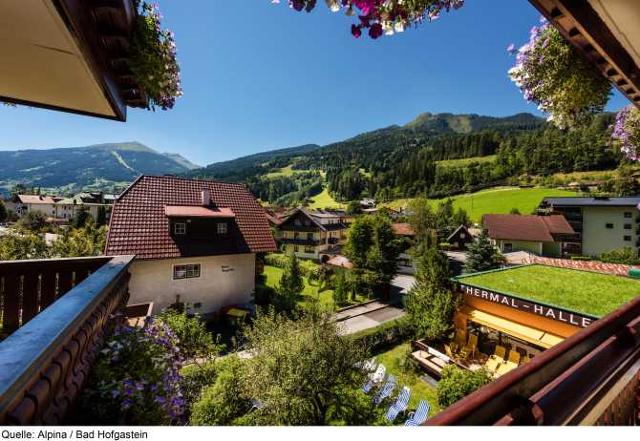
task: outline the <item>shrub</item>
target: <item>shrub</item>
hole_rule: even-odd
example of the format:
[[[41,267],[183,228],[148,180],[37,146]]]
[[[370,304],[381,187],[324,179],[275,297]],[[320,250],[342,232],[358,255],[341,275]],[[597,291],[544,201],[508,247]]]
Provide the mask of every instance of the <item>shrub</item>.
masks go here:
[[[437,390],[438,402],[440,406],[444,408],[449,406],[486,384],[492,381],[492,378],[488,371],[481,369],[477,371],[463,370],[454,365],[448,365],[443,369]]]
[[[203,390],[207,387],[213,385],[217,376],[217,365],[216,361],[211,361],[206,363],[189,365],[182,368],[180,372],[181,378],[181,388],[187,409],[190,409],[200,398]]]
[[[180,422],[182,418],[185,404],[181,390],[181,376],[179,372],[182,361],[176,336],[165,323],[148,318],[143,328],[133,327],[123,323],[117,324],[95,362],[82,397],[80,409],[84,411],[85,423],[115,425],[163,425]]]
[[[190,422],[191,425],[229,425],[237,418],[247,413],[251,408],[251,401],[243,395],[242,376],[242,360],[235,356],[231,356],[217,362],[217,375],[213,384],[203,390],[199,400],[192,406]]]
[[[404,318],[400,318],[392,320],[374,328],[367,329],[351,335],[347,337],[352,339],[359,345],[366,348],[371,353],[377,353],[403,342],[410,338],[412,334],[409,322]]]
[[[612,250],[605,253],[601,254],[600,259],[603,262],[607,263],[611,263],[631,265],[636,265],[640,263],[640,258],[638,257],[638,253],[634,248],[628,247],[622,247],[624,248],[616,249]]]
[[[219,354],[221,348],[215,344],[212,334],[208,331],[203,321],[195,314],[188,312],[186,308],[181,311],[169,307],[157,316],[157,320],[162,322],[169,326],[177,338],[177,343],[183,356],[187,359],[204,358],[210,358]]]
[[[448,251],[452,249],[452,245],[449,243],[443,242],[445,243],[442,243],[438,244],[438,248],[441,250],[446,251]]]

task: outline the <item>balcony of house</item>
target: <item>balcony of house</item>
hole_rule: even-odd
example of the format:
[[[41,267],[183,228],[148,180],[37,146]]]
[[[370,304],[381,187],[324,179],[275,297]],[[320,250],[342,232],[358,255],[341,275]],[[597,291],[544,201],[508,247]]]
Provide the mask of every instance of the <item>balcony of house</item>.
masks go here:
[[[278,238],[279,242],[283,244],[289,244],[305,246],[316,246],[324,244],[324,240],[317,238],[300,237],[294,238],[289,237],[287,238]]]
[[[590,325],[562,342],[532,358],[530,362],[515,369],[459,401],[426,423],[430,425],[640,425],[640,296],[617,310]]]
[[[18,261],[4,261],[0,262],[0,400],[0,425],[62,424],[83,387],[95,355],[100,351],[105,331],[114,319],[114,313],[124,308],[128,299],[129,268],[134,256]]]

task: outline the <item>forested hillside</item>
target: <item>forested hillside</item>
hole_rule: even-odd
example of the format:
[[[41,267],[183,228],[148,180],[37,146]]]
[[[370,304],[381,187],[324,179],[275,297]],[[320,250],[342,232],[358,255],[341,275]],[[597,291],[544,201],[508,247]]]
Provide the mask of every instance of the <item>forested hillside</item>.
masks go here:
[[[317,195],[327,186],[335,200],[346,201],[370,195],[381,201],[423,195],[435,198],[516,181],[526,175],[546,176],[554,173],[614,169],[623,161],[622,156],[610,146],[609,131],[614,117],[610,114],[597,115],[589,125],[567,132],[556,129],[542,119],[529,114],[519,114],[503,118],[474,115],[434,114],[425,113],[403,126],[392,126],[358,135],[349,139],[322,147],[313,145],[264,153],[210,166],[190,173],[197,176],[245,182],[259,198],[268,202],[289,205]]]
[[[72,192],[94,186],[98,189],[109,191],[114,187],[122,188],[141,174],[179,174],[198,167],[178,154],[163,154],[135,141],[127,143],[112,143],[81,147],[34,150],[0,151],[0,189],[6,191],[14,185],[19,184],[29,187],[39,187],[53,191]]]

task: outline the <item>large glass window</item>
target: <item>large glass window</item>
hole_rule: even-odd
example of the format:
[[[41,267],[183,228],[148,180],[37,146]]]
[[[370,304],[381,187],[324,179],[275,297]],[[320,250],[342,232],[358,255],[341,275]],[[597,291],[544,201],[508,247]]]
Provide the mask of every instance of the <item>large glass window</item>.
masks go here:
[[[188,264],[186,265],[175,265],[173,268],[173,279],[176,280],[187,279],[192,278],[196,278],[200,277],[201,271],[201,264]]]

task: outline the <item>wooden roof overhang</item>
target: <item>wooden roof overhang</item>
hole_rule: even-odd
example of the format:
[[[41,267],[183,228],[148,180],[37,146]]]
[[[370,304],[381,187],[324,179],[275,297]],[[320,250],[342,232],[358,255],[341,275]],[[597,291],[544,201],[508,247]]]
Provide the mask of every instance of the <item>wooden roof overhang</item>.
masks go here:
[[[615,0],[606,4],[600,0],[529,0],[560,32],[564,37],[601,71],[604,76],[610,80],[615,87],[633,103],[640,108],[640,60],[637,56],[640,52],[640,41],[633,30],[633,19],[629,21],[629,17],[640,16],[640,2],[625,0]],[[635,35],[628,39],[629,31]],[[639,27],[636,21],[635,27]]]
[[[129,66],[128,60],[137,11],[132,0],[3,0],[0,4],[0,56],[3,60],[3,67],[0,71],[0,101],[122,121],[126,121],[127,107],[146,107],[148,100],[137,84]]]

